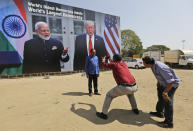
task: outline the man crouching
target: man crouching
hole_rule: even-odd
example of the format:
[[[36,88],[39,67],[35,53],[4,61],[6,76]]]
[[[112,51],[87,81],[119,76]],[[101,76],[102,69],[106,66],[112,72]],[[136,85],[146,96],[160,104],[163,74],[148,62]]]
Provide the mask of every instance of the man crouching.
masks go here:
[[[123,61],[122,63],[122,58],[119,54],[115,54],[113,57],[113,59],[110,63],[106,63],[105,60],[105,56],[102,61],[102,66],[106,68],[112,69],[113,75],[115,80],[117,84],[117,86],[116,86],[109,91],[108,92],[106,95],[106,97],[103,106],[102,112],[98,112],[96,113],[97,117],[99,117],[103,119],[107,119],[109,117],[107,116],[108,110],[113,99],[113,98],[124,95],[127,95],[128,98],[132,107],[132,109],[135,114],[139,114],[139,110],[138,110],[134,94],[138,89],[138,87],[134,78],[130,72],[127,66]]]

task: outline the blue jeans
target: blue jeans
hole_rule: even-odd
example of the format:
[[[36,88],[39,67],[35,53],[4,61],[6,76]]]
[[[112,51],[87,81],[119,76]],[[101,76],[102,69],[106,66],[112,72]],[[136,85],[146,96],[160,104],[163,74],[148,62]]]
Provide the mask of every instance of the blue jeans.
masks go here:
[[[173,124],[173,106],[174,94],[177,88],[172,87],[172,88],[168,93],[169,98],[170,96],[170,101],[168,102],[164,101],[163,96],[162,98],[162,94],[164,90],[167,87],[162,86],[158,84],[157,85],[158,101],[156,107],[156,111],[162,113],[164,113],[165,118],[165,122],[169,124]]]

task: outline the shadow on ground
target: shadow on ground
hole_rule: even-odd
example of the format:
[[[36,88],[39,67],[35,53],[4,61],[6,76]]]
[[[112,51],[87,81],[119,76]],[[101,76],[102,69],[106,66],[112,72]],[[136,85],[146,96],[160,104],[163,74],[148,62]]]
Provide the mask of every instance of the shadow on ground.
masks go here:
[[[101,119],[97,117],[96,116],[96,107],[92,104],[82,103],[78,103],[79,107],[81,105],[86,105],[90,107],[90,109],[89,110],[81,108],[75,109],[75,105],[77,104],[72,104],[71,109],[71,111],[81,117],[82,117],[95,124],[106,124],[111,123],[116,120],[123,124],[139,126],[142,126],[146,124],[156,124],[156,121],[151,118],[149,114],[150,113],[142,112],[141,110],[139,115],[134,114],[131,110],[117,109],[113,109],[108,113],[108,117],[110,117],[106,120]]]
[[[68,92],[66,93],[62,93],[62,95],[66,95],[77,96],[81,96],[88,95],[88,93],[80,92]]]

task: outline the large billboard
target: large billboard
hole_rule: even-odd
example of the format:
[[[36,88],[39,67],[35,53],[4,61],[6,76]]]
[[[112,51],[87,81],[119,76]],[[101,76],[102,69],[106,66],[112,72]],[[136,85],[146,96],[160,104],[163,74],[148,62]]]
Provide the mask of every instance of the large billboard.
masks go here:
[[[0,1],[0,74],[1,75],[29,73],[54,72],[63,71],[84,70],[85,60],[89,53],[89,41],[92,40],[92,46],[95,50],[100,62],[103,56],[108,56],[112,57],[115,53],[120,53],[121,48],[120,39],[120,17],[80,8],[60,4],[47,1],[27,0],[8,0],[4,1]],[[44,23],[48,24],[48,28],[45,27]],[[43,36],[48,37],[49,38],[44,38]]]

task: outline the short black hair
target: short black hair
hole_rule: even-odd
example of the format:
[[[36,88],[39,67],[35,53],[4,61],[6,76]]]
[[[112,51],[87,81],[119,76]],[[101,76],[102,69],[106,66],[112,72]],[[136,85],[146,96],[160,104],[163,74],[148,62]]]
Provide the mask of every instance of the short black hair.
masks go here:
[[[146,56],[142,58],[143,62],[147,64],[155,64],[155,62],[154,58],[148,57],[150,56]]]
[[[122,58],[120,54],[115,54],[113,57],[113,61],[118,62],[122,60]]]

